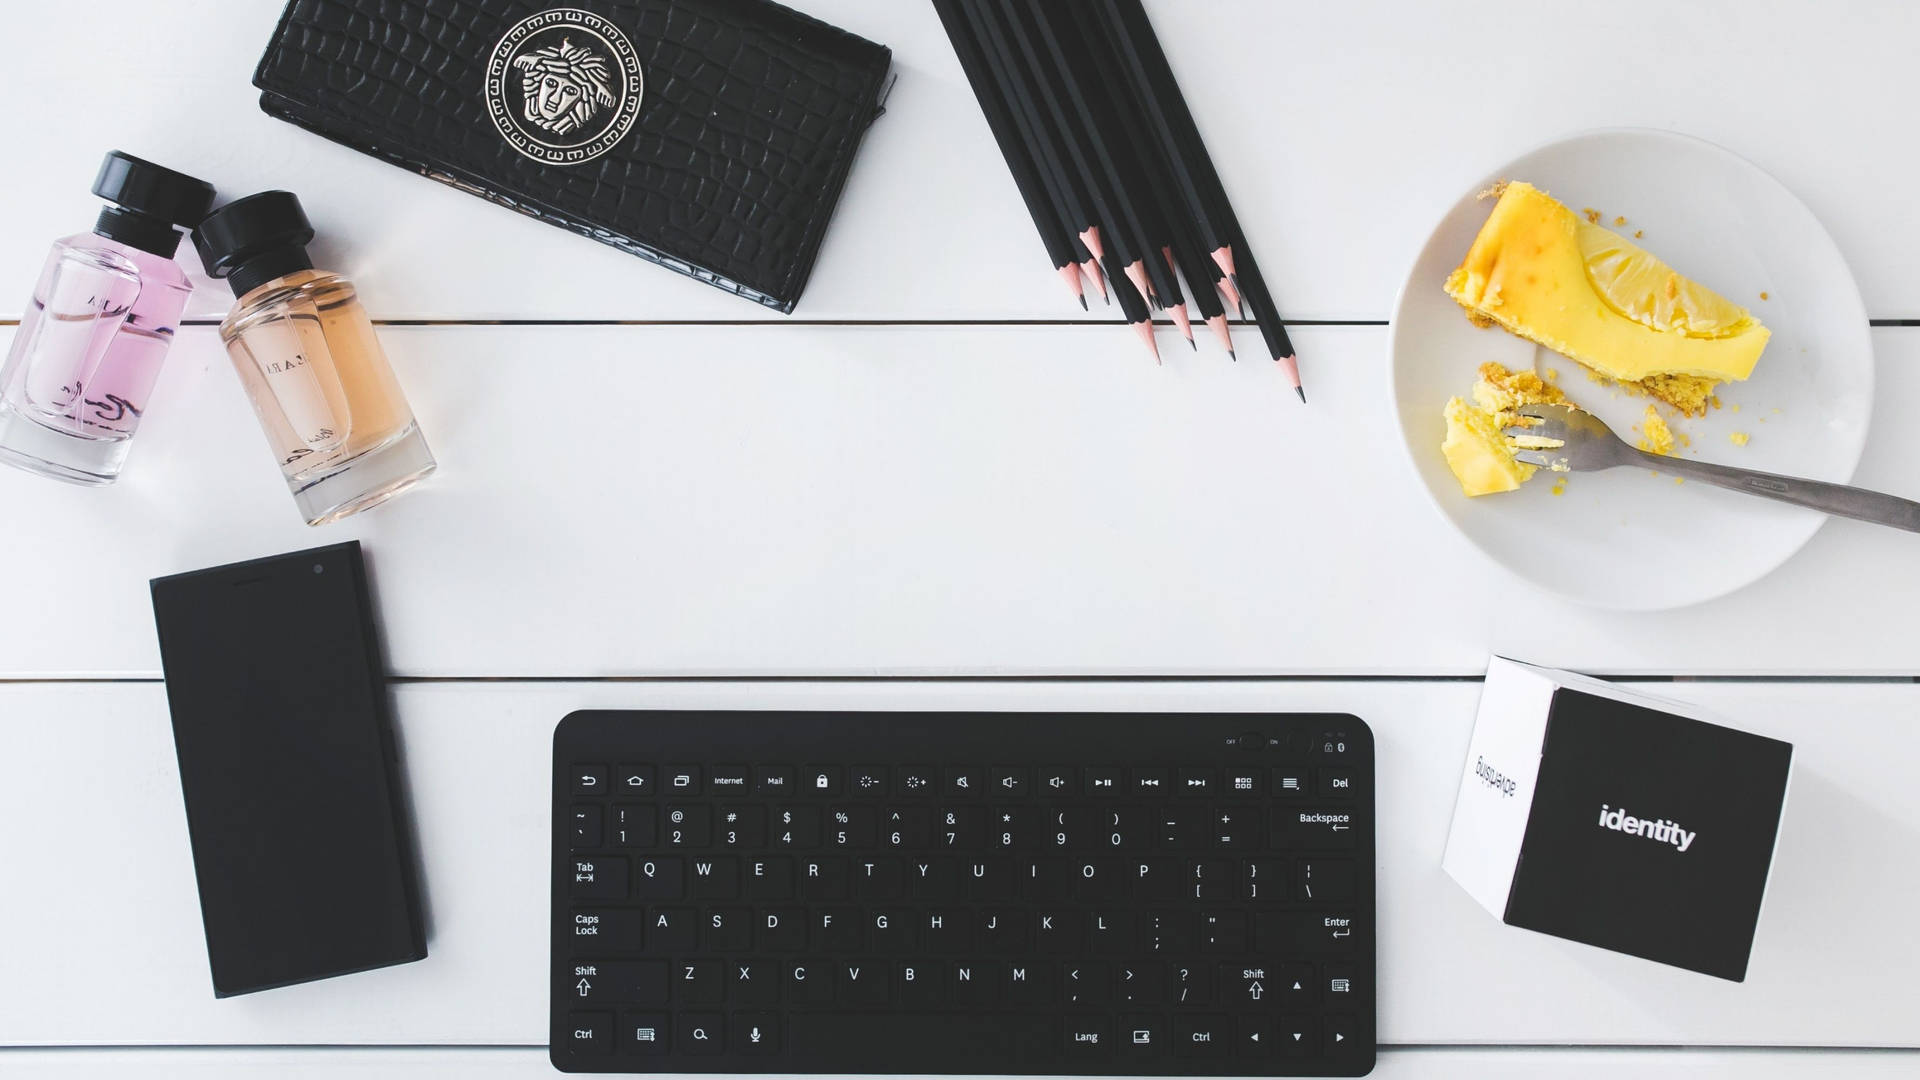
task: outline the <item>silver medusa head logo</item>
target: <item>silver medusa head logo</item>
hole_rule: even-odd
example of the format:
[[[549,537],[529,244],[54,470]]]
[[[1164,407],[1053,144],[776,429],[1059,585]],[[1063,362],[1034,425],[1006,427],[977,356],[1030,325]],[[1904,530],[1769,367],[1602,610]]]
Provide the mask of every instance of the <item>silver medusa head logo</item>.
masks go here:
[[[510,61],[522,74],[524,116],[527,121],[557,135],[565,136],[590,124],[599,108],[615,106],[617,99],[613,92],[613,68],[608,59],[584,46],[574,45],[564,37],[559,45],[530,50]]]

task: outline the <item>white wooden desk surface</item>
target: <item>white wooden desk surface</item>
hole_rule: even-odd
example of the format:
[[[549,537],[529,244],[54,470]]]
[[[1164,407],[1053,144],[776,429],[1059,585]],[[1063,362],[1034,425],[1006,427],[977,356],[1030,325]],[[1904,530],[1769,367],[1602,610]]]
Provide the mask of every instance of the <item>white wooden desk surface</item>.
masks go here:
[[[545,1077],[545,775],[551,725],[576,707],[1347,709],[1380,735],[1381,1077],[1908,1076],[1920,1071],[1920,937],[1912,918],[1920,883],[1919,564],[1913,537],[1839,521],[1767,581],[1717,602],[1656,616],[1583,611],[1512,585],[1430,510],[1390,433],[1383,326],[1404,270],[1440,210],[1487,168],[1539,142],[1597,125],[1669,127],[1720,142],[1777,175],[1821,216],[1852,265],[1872,316],[1881,395],[1859,483],[1920,493],[1920,216],[1911,209],[1920,145],[1903,126],[1920,94],[1920,6],[1900,0],[1434,4],[1380,1],[1152,0],[1157,23],[1299,344],[1313,407],[1292,405],[1269,366],[1168,351],[1164,369],[1062,297],[930,7],[921,0],[795,0],[801,8],[893,47],[900,84],[863,148],[799,314],[786,319],[268,120],[247,81],[280,6],[270,0],[98,1],[13,12],[0,79],[11,135],[0,191],[0,348],[8,341],[48,241],[92,221],[88,183],[102,151],[116,146],[215,180],[228,198],[275,185],[298,190],[322,233],[315,257],[361,284],[443,465],[431,485],[375,513],[319,531],[300,526],[210,325],[182,332],[123,482],[86,492],[0,469],[0,1075],[40,1076]],[[356,537],[368,545],[424,862],[432,957],[423,963],[234,1000],[211,998],[145,583],[154,575]],[[1799,746],[1797,786],[1748,983],[1731,985],[1499,926],[1438,871],[1439,855],[1482,667],[1491,651],[1603,673],[1679,680],[1654,686]],[[191,313],[217,320],[230,298],[210,284]]]

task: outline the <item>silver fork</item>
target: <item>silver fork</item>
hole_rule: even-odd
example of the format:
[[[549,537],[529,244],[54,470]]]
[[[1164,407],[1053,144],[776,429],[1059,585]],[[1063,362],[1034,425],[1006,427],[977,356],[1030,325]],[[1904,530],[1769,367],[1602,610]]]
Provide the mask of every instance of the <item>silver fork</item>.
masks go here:
[[[1920,503],[1860,488],[1772,474],[1651,453],[1637,448],[1621,439],[1598,418],[1582,410],[1565,405],[1528,405],[1519,409],[1520,414],[1541,421],[1537,426],[1505,428],[1506,435],[1524,441],[1515,456],[1523,462],[1557,471],[1593,471],[1629,465],[1645,467],[1730,489],[1841,516],[1920,532]]]

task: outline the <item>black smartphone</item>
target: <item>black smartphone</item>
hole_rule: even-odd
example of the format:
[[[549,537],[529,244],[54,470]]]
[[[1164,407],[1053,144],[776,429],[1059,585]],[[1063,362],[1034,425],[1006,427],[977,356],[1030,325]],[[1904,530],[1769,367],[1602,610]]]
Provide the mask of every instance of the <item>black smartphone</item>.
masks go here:
[[[426,953],[416,876],[364,563],[357,541],[156,579],[151,588],[215,995],[229,996],[422,959]]]

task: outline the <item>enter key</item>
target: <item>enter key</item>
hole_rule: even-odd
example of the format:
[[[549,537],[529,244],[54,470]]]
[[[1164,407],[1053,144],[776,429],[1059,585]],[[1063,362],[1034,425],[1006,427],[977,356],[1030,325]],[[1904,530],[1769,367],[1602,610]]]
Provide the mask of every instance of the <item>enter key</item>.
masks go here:
[[[1254,947],[1263,952],[1302,955],[1336,955],[1352,952],[1359,917],[1351,912],[1316,912],[1282,911],[1261,913],[1256,916]]]

